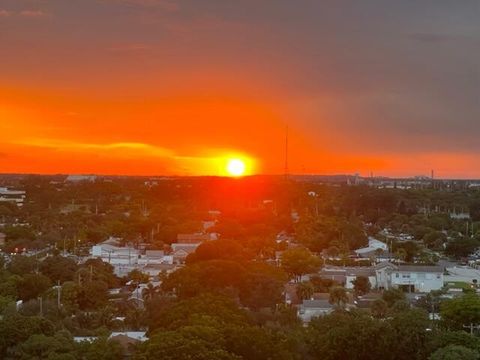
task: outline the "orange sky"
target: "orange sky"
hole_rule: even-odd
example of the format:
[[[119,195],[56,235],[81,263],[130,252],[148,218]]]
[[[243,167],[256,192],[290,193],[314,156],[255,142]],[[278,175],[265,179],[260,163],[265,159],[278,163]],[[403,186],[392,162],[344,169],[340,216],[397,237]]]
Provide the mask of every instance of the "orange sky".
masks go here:
[[[3,0],[0,6],[0,172],[45,173],[84,173],[150,175],[223,175],[227,157],[247,158],[249,173],[279,174],[283,172],[285,128],[289,127],[289,170],[293,173],[353,173],[400,176],[429,174],[431,168],[441,177],[480,177],[477,125],[480,82],[478,75],[478,25],[468,6],[456,8],[456,18],[446,1],[433,11],[420,5],[397,4],[393,7],[382,7],[372,1],[347,7],[322,5],[315,1],[301,0],[298,8],[289,1],[246,2],[228,7],[216,0],[199,3],[192,0]],[[420,17],[421,11],[430,11],[429,17]],[[465,21],[452,21],[462,14]],[[456,56],[463,51],[471,57]]]

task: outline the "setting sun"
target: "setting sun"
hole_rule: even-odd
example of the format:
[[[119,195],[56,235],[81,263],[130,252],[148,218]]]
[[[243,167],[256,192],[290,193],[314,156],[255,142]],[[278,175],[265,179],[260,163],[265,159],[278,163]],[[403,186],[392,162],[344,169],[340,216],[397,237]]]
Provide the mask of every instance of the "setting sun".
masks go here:
[[[227,164],[227,171],[230,176],[241,176],[245,174],[246,166],[245,167],[245,162],[239,159],[230,159]]]

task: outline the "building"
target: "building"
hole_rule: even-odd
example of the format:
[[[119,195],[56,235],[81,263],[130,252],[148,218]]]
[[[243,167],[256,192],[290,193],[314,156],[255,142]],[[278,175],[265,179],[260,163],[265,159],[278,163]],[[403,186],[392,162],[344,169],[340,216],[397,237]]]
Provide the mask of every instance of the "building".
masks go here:
[[[178,234],[177,237],[177,243],[180,244],[200,244],[201,242],[211,240],[211,238],[210,234],[200,233],[194,233],[192,234]]]
[[[471,217],[469,213],[465,212],[452,212],[448,214],[451,219],[460,220],[470,220]]]
[[[364,277],[368,279],[370,284],[371,288],[376,288],[377,286],[376,274],[374,268],[370,267],[355,267],[346,269],[345,278],[346,281],[344,286],[348,289],[354,289],[354,281],[359,277]]]
[[[355,252],[359,257],[368,258],[376,255],[377,253],[382,252],[387,252],[388,250],[388,245],[372,237],[368,237],[368,247],[362,248],[355,250]]]
[[[345,285],[347,280],[346,279],[346,269],[342,268],[324,268],[320,271],[319,275],[321,278],[331,280],[341,285]]]
[[[0,232],[0,246],[4,246],[6,242],[6,234]]]
[[[334,306],[327,300],[321,299],[323,300],[303,300],[302,304],[298,308],[297,315],[304,323],[310,322],[313,318],[323,316],[330,314],[334,310]]]
[[[340,267],[328,268],[328,267],[322,269],[319,274],[321,278],[330,280],[334,281],[348,289],[353,289],[354,287],[353,282],[359,277],[367,277],[370,283],[371,288],[375,288],[377,285],[375,269],[372,267]]]
[[[385,289],[396,288],[401,289],[407,292],[429,292],[433,290],[440,290],[444,285],[444,278],[443,269],[439,266],[407,265],[397,265],[387,262],[383,262],[375,267],[377,287],[380,289]]]
[[[65,180],[66,183],[74,183],[91,182],[95,182],[97,178],[97,176],[93,175],[68,175],[66,179]]]
[[[201,243],[196,243],[192,244],[188,243],[182,244],[184,243],[173,243],[172,245],[171,243],[173,259],[174,263],[183,263],[188,255],[194,253],[197,248],[200,244]]]
[[[23,206],[26,196],[26,191],[20,190],[15,190],[9,189],[5,187],[0,187],[0,202],[7,203],[15,204],[16,206],[21,207]]]
[[[163,271],[168,271],[175,268],[173,255],[166,255],[164,251],[158,250],[143,250],[128,246],[121,246],[118,239],[112,237],[107,240],[92,247],[91,252],[92,257],[100,258],[101,260],[110,264],[114,267],[114,273],[118,276],[125,276],[131,271],[135,269],[139,270],[152,276],[156,276]]]

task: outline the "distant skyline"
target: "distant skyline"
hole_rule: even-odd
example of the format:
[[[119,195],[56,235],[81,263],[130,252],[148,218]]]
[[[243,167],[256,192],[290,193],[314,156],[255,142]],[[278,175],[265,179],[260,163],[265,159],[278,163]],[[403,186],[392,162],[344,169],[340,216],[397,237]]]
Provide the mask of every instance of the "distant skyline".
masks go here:
[[[480,178],[480,9],[480,3],[475,0],[376,1],[260,0],[0,0],[0,173],[87,173],[129,175],[221,175],[224,159],[240,157],[251,164],[250,173],[281,174],[284,170],[285,126],[289,127],[289,172],[300,174],[350,174],[396,176],[429,175],[432,168],[437,178]]]

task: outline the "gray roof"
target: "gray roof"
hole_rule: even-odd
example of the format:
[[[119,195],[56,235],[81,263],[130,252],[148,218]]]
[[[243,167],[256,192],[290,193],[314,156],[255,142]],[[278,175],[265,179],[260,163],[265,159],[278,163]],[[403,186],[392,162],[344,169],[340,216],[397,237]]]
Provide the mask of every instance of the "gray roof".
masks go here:
[[[416,272],[439,273],[443,273],[443,271],[442,267],[438,266],[433,266],[413,265],[402,265],[398,266],[398,271],[401,272]]]
[[[303,302],[301,306],[305,308],[312,308],[329,309],[333,308],[333,305],[328,302],[328,300],[324,300],[323,299],[319,300],[303,300]]]
[[[375,276],[375,272],[374,268],[368,267],[360,267],[356,268],[351,268],[347,269],[347,275],[350,276],[363,276],[367,277],[371,276]]]
[[[385,261],[380,263],[375,266],[375,269],[378,270],[389,267],[392,268],[396,269],[397,267],[396,265]]]
[[[345,276],[346,274],[346,270],[344,269],[323,269],[320,271],[320,275],[333,276],[337,275],[341,276]]]

